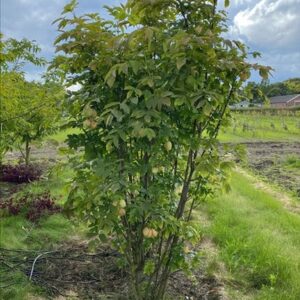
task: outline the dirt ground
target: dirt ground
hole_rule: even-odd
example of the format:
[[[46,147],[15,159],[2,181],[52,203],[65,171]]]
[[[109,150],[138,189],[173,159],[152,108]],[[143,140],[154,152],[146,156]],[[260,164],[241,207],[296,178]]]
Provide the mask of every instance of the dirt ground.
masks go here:
[[[34,283],[43,288],[47,296],[39,299],[53,299],[57,300],[68,299],[121,299],[119,300],[127,299],[126,294],[128,290],[127,281],[128,274],[118,266],[118,260],[119,254],[115,251],[106,246],[101,246],[94,253],[89,252],[87,243],[72,242],[60,246],[57,251],[50,252],[40,256],[36,261],[32,272],[32,266],[35,260],[42,252],[27,251],[23,253],[22,251],[5,251],[5,249],[0,249],[0,257],[8,265],[5,278],[9,276],[9,272],[18,270],[25,274],[29,277],[32,274],[31,279]],[[203,270],[199,269],[194,275],[193,281],[186,276],[181,272],[175,273],[170,279],[167,292],[169,299],[210,300],[225,299],[224,292],[224,286],[217,278],[206,276]]]
[[[40,162],[45,163],[49,162],[51,163],[55,163],[58,159],[62,158],[59,155],[58,150],[62,145],[50,141],[46,141],[39,145],[33,145],[31,146],[30,157],[31,161],[35,163],[39,163]],[[24,162],[24,160],[20,152],[15,150],[14,151],[10,151],[6,154],[5,159],[9,162]]]
[[[300,170],[288,169],[285,164],[286,159],[290,156],[294,156],[300,159],[300,142],[291,142],[287,143],[281,142],[261,142],[257,143],[244,143],[248,153],[248,163],[249,167],[259,174],[266,178],[269,183],[277,184],[284,189],[288,190],[292,192],[298,197],[300,198]]]

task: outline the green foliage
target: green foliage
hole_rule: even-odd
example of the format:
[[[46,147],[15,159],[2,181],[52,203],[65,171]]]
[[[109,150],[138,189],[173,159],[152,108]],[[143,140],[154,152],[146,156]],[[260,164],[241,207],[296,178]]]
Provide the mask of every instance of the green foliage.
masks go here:
[[[1,72],[15,71],[15,72],[19,71],[23,67],[25,63],[31,63],[35,65],[40,66],[44,65],[47,62],[42,58],[38,58],[37,54],[40,50],[39,46],[34,42],[24,39],[20,41],[12,38],[4,39],[2,33],[0,33],[0,66]]]
[[[230,114],[228,104],[239,100],[239,92],[251,69],[258,69],[264,78],[271,69],[259,65],[247,63],[246,47],[241,42],[224,40],[222,33],[226,31],[224,12],[217,12],[216,1],[180,1],[174,0],[134,1],[130,0],[124,5],[108,9],[113,21],[105,21],[97,14],[75,16],[72,11],[76,5],[75,0],[66,7],[61,18],[56,21],[61,32],[56,41],[58,54],[52,65],[61,75],[64,71],[67,85],[80,85],[80,90],[69,94],[68,103],[69,111],[72,117],[72,125],[78,127],[82,132],[69,136],[69,147],[85,150],[72,160],[76,173],[67,205],[68,209],[88,223],[92,232],[103,239],[109,237],[113,244],[123,256],[130,274],[130,296],[134,299],[163,299],[169,274],[178,269],[188,270],[195,260],[183,252],[187,243],[195,244],[199,240],[200,232],[199,224],[190,220],[192,210],[209,194],[226,182],[232,162],[228,155],[224,163],[218,151],[216,138],[221,127],[227,124]]]
[[[27,40],[18,41],[13,39],[1,41],[1,81],[0,86],[1,108],[0,120],[1,128],[0,161],[2,160],[6,151],[17,146],[20,148],[25,144],[24,158],[29,162],[30,143],[34,140],[40,139],[54,129],[61,116],[62,111],[60,104],[64,97],[64,93],[62,87],[56,82],[47,79],[45,83],[27,82],[21,69],[27,61],[36,65],[40,65],[44,63],[43,59],[36,57],[39,50],[37,45]]]
[[[291,92],[293,94],[300,94],[300,78],[294,78],[287,80],[284,82],[285,84]]]
[[[3,152],[14,146],[19,148],[22,152],[27,163],[29,163],[30,142],[40,140],[46,135],[57,129],[60,120],[62,116],[62,112],[61,103],[64,97],[64,92],[58,84],[54,83],[45,83],[45,84],[26,81],[20,73],[4,73],[2,77],[4,80],[1,81],[1,104],[2,112],[0,122],[2,125],[2,138]],[[25,149],[23,153],[22,149],[25,143]]]
[[[252,94],[251,98],[253,98],[253,102],[259,103],[265,101],[265,99],[264,95],[268,96],[266,97],[271,97],[284,95],[299,94],[300,92],[300,79],[298,78],[294,78],[286,80],[286,81],[269,84],[271,83],[263,77],[264,80],[261,81],[261,83],[249,82],[247,85],[246,89],[248,89]]]

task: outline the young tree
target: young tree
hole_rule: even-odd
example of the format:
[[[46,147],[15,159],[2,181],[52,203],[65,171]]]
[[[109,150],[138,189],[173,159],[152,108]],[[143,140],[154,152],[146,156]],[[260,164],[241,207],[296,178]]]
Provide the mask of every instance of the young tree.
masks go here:
[[[61,85],[53,82],[44,83],[30,82],[25,82],[22,91],[22,95],[18,102],[19,112],[25,112],[22,117],[15,119],[13,135],[17,146],[20,150],[25,161],[26,165],[28,165],[30,161],[30,157],[31,143],[34,141],[39,141],[47,135],[52,133],[58,129],[61,121],[63,112],[62,105],[65,93]]]
[[[19,106],[25,84],[24,74],[22,71],[22,67],[27,63],[31,63],[38,66],[45,64],[45,60],[38,57],[39,47],[33,42],[24,39],[20,41],[11,38],[5,40],[0,32],[0,70],[1,74],[0,87],[0,166],[5,153],[14,146],[15,140],[14,132],[15,126],[15,121],[19,118],[21,118],[21,111],[19,111],[20,106]],[[27,110],[31,107],[27,106]]]
[[[37,45],[25,39],[21,41],[13,39],[9,39],[1,42],[1,83],[0,87],[1,107],[1,113],[0,117],[1,131],[0,160],[1,162],[5,153],[13,147],[18,147],[24,157],[26,164],[29,164],[30,150],[30,145],[32,141],[40,139],[57,128],[57,123],[60,119],[62,114],[62,109],[60,105],[64,97],[64,91],[62,86],[50,79],[45,83],[30,82],[26,81],[22,68],[25,63],[29,62],[39,66],[45,63],[44,59],[36,57],[39,50]]]
[[[67,206],[89,224],[91,231],[103,238],[108,237],[121,254],[129,271],[130,299],[163,299],[170,274],[179,269],[189,270],[198,256],[187,247],[199,240],[199,223],[192,218],[193,211],[200,202],[226,181],[228,170],[232,163],[229,159],[222,161],[218,149],[217,136],[221,126],[227,123],[231,115],[227,105],[231,101],[238,101],[239,91],[243,83],[249,77],[251,68],[257,69],[264,78],[268,77],[269,68],[247,62],[247,49],[241,42],[224,39],[226,15],[224,11],[217,11],[217,1],[149,0],[128,0],[127,4],[107,9],[114,21],[106,21],[97,14],[75,15],[76,0],[65,7],[62,17],[57,20],[61,33],[56,41],[57,49],[65,54],[58,55],[51,66],[65,72],[67,84],[81,86],[79,91],[70,93],[69,102],[70,112],[74,118],[73,125],[82,128],[83,133],[70,136],[69,143],[72,148],[84,147],[84,154],[74,162],[77,172]]]

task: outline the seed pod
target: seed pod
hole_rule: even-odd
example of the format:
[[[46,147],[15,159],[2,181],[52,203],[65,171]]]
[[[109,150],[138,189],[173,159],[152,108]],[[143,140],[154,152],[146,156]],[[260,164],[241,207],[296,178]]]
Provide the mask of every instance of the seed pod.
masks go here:
[[[151,228],[145,227],[143,230],[143,235],[147,238],[152,238],[157,237],[158,233],[156,230]]]
[[[97,116],[97,112],[89,106],[87,105],[83,110],[83,115],[88,118],[96,118]]]
[[[122,217],[123,216],[127,213],[126,212],[124,208],[120,208],[118,211],[118,216]]]
[[[90,120],[90,127],[91,129],[95,129],[97,126],[97,122],[93,120]]]
[[[126,204],[125,199],[124,201],[123,199],[119,201],[119,205],[121,208],[125,208],[126,206]]]
[[[151,229],[150,229],[146,227],[143,229],[143,235],[148,238],[152,236],[150,236],[151,234]]]
[[[91,121],[88,119],[87,119],[83,122],[83,126],[86,128],[90,127]]]
[[[183,250],[185,254],[188,254],[190,252],[190,248],[187,246],[185,246]]]
[[[86,119],[83,123],[83,125],[86,129],[87,128],[95,129],[97,126],[97,122],[91,119]]]
[[[157,237],[158,233],[155,229],[151,229],[151,237]]]
[[[167,141],[164,145],[164,147],[166,151],[170,151],[172,148],[172,143],[169,141]]]
[[[159,171],[160,170],[156,167],[154,167],[153,169],[152,167],[152,172],[153,174],[157,174]]]

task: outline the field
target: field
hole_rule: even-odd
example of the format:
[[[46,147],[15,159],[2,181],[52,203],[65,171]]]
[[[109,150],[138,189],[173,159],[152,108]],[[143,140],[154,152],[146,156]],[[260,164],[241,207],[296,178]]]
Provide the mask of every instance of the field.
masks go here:
[[[204,201],[193,216],[194,220],[202,222],[202,239],[198,247],[203,250],[201,266],[194,271],[194,280],[179,272],[173,277],[168,288],[170,297],[174,299],[228,299],[295,300],[300,299],[300,112],[271,114],[251,112],[235,112],[231,127],[223,130],[220,137],[221,142],[231,144],[242,143],[247,151],[247,155],[244,161],[239,161],[232,173],[231,189],[228,193],[220,192],[217,196]],[[0,224],[0,299],[72,299],[76,296],[80,299],[118,299],[121,289],[125,289],[124,276],[117,267],[117,254],[108,249],[107,244],[95,244],[87,233],[87,228],[67,218],[62,211],[49,216],[45,215],[36,223],[29,222],[23,214],[13,216],[1,215]],[[68,130],[49,137],[42,143],[33,147],[32,155],[35,162],[43,165],[46,171],[42,179],[28,184],[17,185],[0,182],[0,202],[13,194],[21,198],[29,193],[37,195],[48,189],[59,205],[64,205],[68,192],[66,184],[72,175],[72,170],[64,164],[66,157],[57,150],[62,146],[67,135],[74,131]],[[45,254],[37,261],[31,282],[29,278],[34,261],[41,252]],[[13,162],[20,158],[16,151],[7,155],[6,159]]]
[[[299,141],[300,131],[300,111],[294,111],[284,110],[276,112],[272,111],[265,111],[259,112],[250,110],[248,111],[235,111],[232,119],[231,126],[225,129],[223,129],[220,135],[220,140],[224,142],[237,142],[260,141]]]

